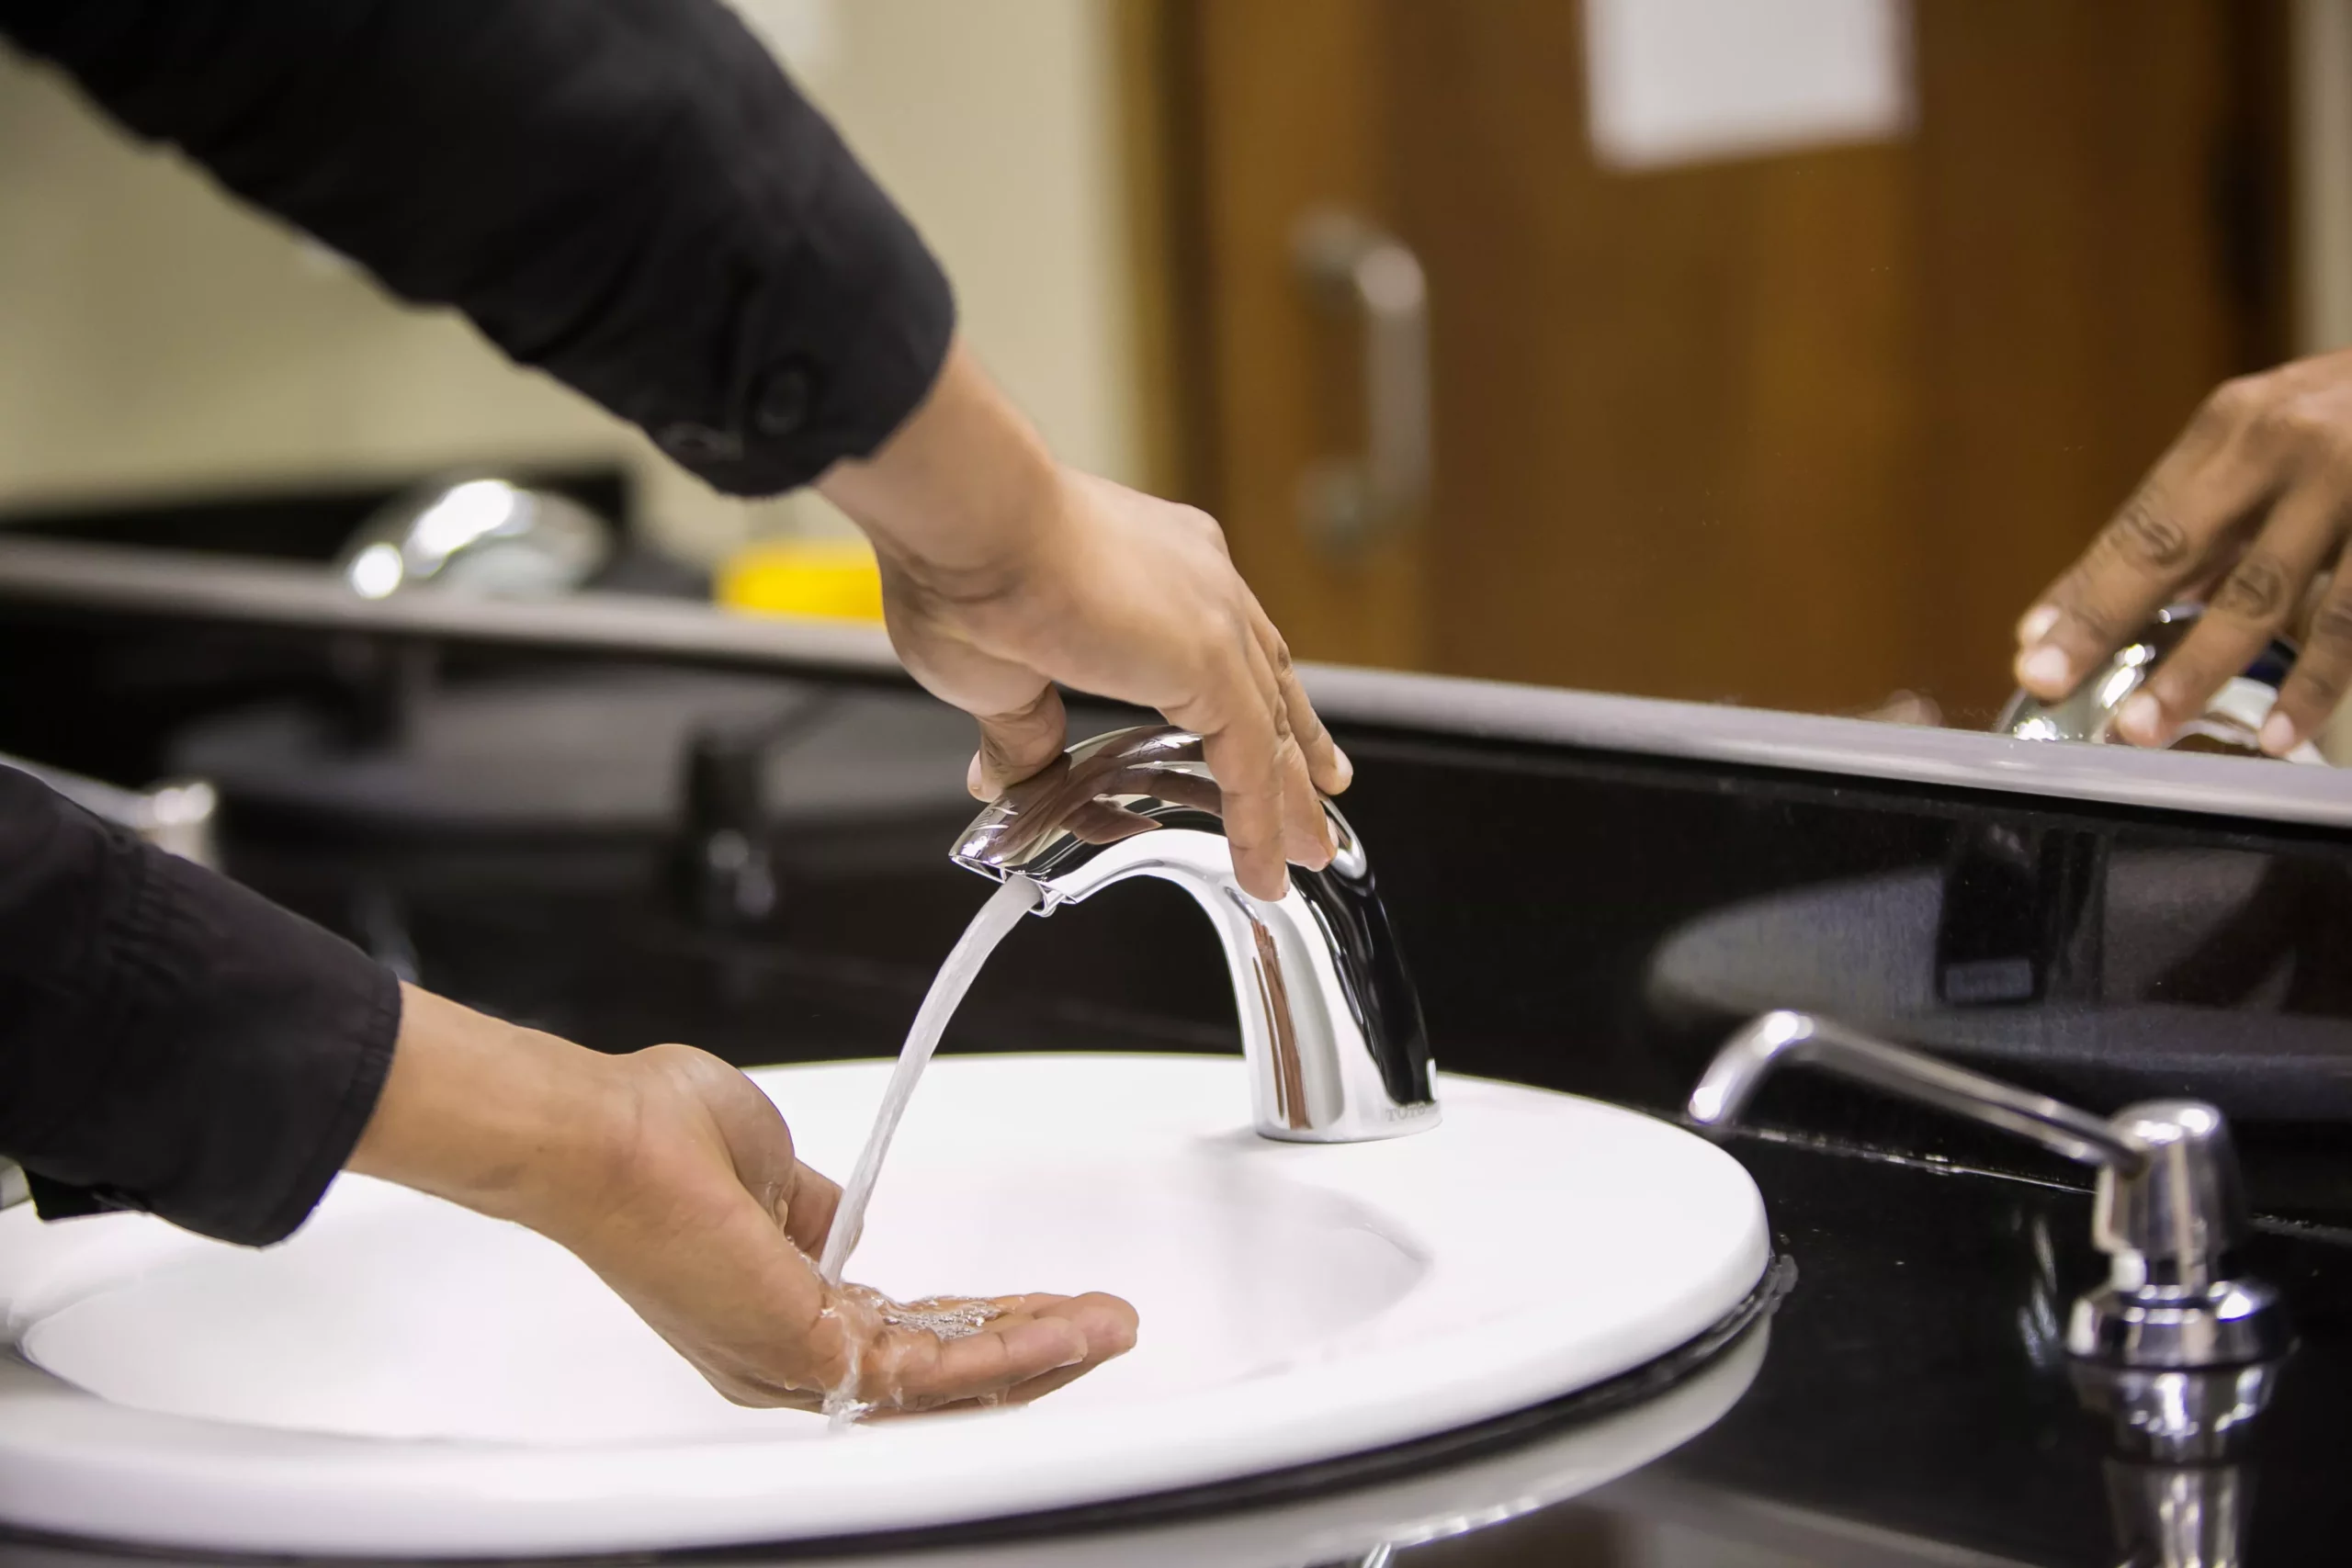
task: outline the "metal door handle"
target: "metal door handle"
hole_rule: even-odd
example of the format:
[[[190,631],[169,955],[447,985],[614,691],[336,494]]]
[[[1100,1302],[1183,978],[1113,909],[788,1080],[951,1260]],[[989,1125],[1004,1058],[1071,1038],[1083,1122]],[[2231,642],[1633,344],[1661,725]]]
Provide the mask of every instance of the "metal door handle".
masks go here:
[[[1425,276],[1416,255],[1399,239],[1348,213],[1326,209],[1307,213],[1293,231],[1293,258],[1296,275],[1320,307],[1361,318],[1363,333],[1364,444],[1361,457],[1322,459],[1310,467],[1301,484],[1302,520],[1311,537],[1334,553],[1348,554],[1413,524],[1424,512],[1430,494],[1432,452],[1428,301]]]

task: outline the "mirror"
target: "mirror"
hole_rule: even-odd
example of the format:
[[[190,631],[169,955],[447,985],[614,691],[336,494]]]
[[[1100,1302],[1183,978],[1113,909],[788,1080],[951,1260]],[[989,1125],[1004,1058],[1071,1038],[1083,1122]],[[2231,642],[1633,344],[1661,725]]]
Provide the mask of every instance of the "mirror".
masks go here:
[[[976,13],[945,0],[864,8],[831,0],[739,0],[739,7],[913,215],[956,281],[966,332],[1069,460],[1208,507],[1297,654],[1311,660],[1984,730],[2004,715],[2018,617],[2088,543],[2220,382],[2352,338],[2352,158],[2330,130],[2352,110],[2352,32],[2329,7],[2194,0],[2155,8],[2121,0],[1765,0],[1267,6],[1246,0],[1076,0]],[[237,206],[175,157],[138,148],[44,68],[0,58],[0,288],[11,348],[0,364],[0,522],[103,520],[124,508],[367,483],[396,490],[451,472],[614,467],[630,480],[630,536],[714,572],[730,604],[871,615],[870,590],[815,589],[796,543],[840,538],[847,525],[811,496],[743,504],[713,496],[587,401],[503,362],[458,320],[398,306],[352,266]],[[2203,739],[2238,750],[2261,716],[2240,702]]]

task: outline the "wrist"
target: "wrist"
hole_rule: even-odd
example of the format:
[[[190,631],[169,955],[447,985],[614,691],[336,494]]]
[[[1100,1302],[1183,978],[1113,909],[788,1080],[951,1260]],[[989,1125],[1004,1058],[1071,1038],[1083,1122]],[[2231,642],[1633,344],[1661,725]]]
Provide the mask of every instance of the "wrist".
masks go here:
[[[538,1031],[511,1025],[413,987],[403,987],[402,1021],[385,1089],[346,1167],[434,1194],[492,1217],[513,1221],[562,1240],[605,1201],[632,1134],[632,1099],[610,1058]]]
[[[1053,550],[1053,540],[1067,516],[1066,476],[1034,428],[993,383],[958,339],[923,405],[868,459],[841,461],[818,480],[818,489],[862,527],[896,570],[922,591],[957,603],[1000,597],[1024,581]]]

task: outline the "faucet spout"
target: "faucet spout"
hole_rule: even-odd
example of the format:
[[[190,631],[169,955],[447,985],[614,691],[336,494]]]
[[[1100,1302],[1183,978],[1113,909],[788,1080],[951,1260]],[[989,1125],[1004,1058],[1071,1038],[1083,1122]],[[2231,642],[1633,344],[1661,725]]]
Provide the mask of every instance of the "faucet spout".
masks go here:
[[[1272,1139],[1324,1143],[1367,1141],[1426,1130],[1439,1122],[1426,1025],[1359,837],[1328,799],[1323,802],[1337,852],[1323,871],[1291,867],[1289,889],[1279,901],[1252,898],[1233,874],[1218,787],[1206,768],[1199,736],[1169,728],[1148,727],[1109,733],[1072,748],[1052,766],[983,810],[950,851],[957,864],[1000,880],[1021,874],[1039,884],[1042,915],[1133,876],[1154,876],[1182,887],[1212,920],[1227,961],[1251,1086],[1257,1131]]]

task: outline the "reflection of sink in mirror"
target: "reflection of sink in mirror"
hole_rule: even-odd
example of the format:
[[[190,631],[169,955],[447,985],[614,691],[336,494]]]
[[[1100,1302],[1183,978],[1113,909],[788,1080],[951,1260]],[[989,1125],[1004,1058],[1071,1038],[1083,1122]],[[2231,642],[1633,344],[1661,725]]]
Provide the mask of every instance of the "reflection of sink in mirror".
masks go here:
[[[0,1221],[0,1306],[28,1364],[0,1363],[0,1520],[67,1534],[247,1551],[478,1553],[647,1549],[910,1529],[1168,1491],[1405,1443],[1536,1404],[1653,1362],[1744,1309],[1763,1277],[1769,1247],[1755,1188],[1731,1157],[1670,1124],[1591,1101],[1474,1079],[1445,1083],[1446,1122],[1419,1137],[1337,1147],[1281,1145],[1250,1134],[1242,1063],[1224,1058],[1061,1056],[952,1059],[937,1064],[903,1124],[852,1274],[893,1293],[1106,1289],[1136,1303],[1142,1337],[1132,1354],[1028,1409],[879,1423],[835,1433],[820,1416],[727,1404],[571,1258],[530,1234],[386,1185],[346,1178],[292,1242],[263,1254],[220,1247],[131,1214],[42,1228],[22,1209]],[[888,1075],[885,1064],[837,1064],[761,1072],[820,1168],[844,1169]]]
[[[2029,1065],[2058,1072],[2096,1066],[2113,1094],[2199,1095],[2237,1117],[2287,1120],[2352,1114],[2352,1029],[2335,1013],[2352,960],[2340,922],[2313,916],[2338,897],[2346,873],[2251,852],[2117,847],[2105,835],[1993,827],[1963,838],[1949,864],[1836,881],[1727,905],[1683,925],[1657,945],[1646,986],[1659,1009],[1709,1029],[1777,1007],[1835,1010],[1844,1021],[1961,1057]]]

